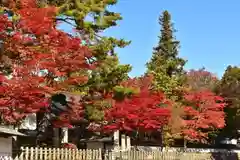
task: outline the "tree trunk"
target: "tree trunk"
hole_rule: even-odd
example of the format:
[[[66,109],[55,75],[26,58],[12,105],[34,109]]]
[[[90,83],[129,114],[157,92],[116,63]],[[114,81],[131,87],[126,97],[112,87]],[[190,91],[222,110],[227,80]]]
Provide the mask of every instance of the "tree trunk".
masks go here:
[[[164,135],[163,126],[161,129],[161,144],[162,142],[161,147],[162,145],[161,149],[163,152],[164,146],[164,137],[165,139]]]

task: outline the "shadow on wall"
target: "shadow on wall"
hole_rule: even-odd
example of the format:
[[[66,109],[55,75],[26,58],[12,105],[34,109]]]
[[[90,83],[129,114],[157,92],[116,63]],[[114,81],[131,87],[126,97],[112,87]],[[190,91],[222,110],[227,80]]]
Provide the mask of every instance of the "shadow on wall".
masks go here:
[[[238,153],[232,152],[213,152],[212,155],[212,159],[215,160],[239,160],[238,155]]]

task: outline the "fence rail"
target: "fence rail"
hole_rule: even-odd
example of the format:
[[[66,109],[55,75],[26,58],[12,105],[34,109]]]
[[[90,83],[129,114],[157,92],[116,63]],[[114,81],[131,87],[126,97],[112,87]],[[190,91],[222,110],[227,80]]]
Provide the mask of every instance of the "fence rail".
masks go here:
[[[171,152],[151,151],[147,151],[141,150],[143,151],[131,150],[130,151],[108,152],[104,153],[100,150],[77,150],[62,148],[28,148],[26,147],[21,149],[21,152],[16,156],[12,158],[9,156],[2,157],[0,156],[0,160],[236,160],[240,159],[240,154],[233,152],[221,152],[203,153],[183,152]]]

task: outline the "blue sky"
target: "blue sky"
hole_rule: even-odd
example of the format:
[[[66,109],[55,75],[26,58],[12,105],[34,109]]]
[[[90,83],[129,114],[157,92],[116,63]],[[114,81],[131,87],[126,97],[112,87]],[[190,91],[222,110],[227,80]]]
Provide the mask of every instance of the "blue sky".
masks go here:
[[[175,27],[178,31],[176,34],[177,39],[181,42],[180,56],[188,60],[188,62],[185,68],[188,69],[192,68],[196,69],[204,66],[209,71],[221,76],[226,68],[227,65],[239,65],[240,57],[240,1],[238,0],[223,1],[215,0],[204,0],[198,1],[186,0],[182,1],[178,0],[167,0],[163,1],[159,0],[151,0],[147,1],[141,0],[119,0],[119,3],[111,9],[121,13],[123,17],[118,26],[107,30],[105,34],[120,38],[124,38],[132,41],[132,44],[126,48],[118,50],[121,63],[126,64],[130,64],[134,67],[130,75],[133,76],[138,76],[144,73],[145,69],[145,63],[151,58],[152,48],[158,43],[158,36],[160,33],[160,27],[158,23],[158,17],[163,10],[167,10],[172,14],[172,18]]]

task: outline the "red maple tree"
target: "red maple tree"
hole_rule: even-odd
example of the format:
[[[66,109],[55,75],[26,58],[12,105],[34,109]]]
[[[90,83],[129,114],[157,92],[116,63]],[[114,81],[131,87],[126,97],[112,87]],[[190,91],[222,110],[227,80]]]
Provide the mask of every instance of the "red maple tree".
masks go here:
[[[222,129],[225,125],[224,117],[225,115],[223,110],[225,106],[224,99],[221,97],[216,95],[210,91],[206,90],[201,90],[203,91],[193,91],[189,92],[185,95],[186,105],[184,108],[185,115],[184,118],[184,128],[182,132],[185,139],[189,141],[195,141],[204,143],[207,142],[208,137],[209,135],[208,134],[217,129]]]
[[[126,98],[122,101],[116,101],[112,108],[106,110],[105,115],[105,119],[107,123],[104,127],[104,131],[111,131],[118,130],[126,132],[136,131],[141,132],[156,131],[161,128],[161,126],[167,123],[170,116],[170,113],[168,107],[172,103],[166,99],[163,93],[157,92],[153,92],[149,89],[151,82],[151,77],[142,77],[144,78],[131,79],[122,84],[129,87],[132,83],[133,88],[138,87],[139,91],[137,94],[133,95],[129,98]]]
[[[74,73],[84,69],[88,70],[95,66],[88,63],[88,59],[92,56],[87,47],[81,45],[81,38],[71,36],[56,28],[57,24],[55,21],[58,11],[57,7],[38,8],[37,5],[36,0],[22,0],[18,2],[14,0],[8,0],[8,3],[4,9],[5,13],[0,14],[0,32],[1,46],[4,50],[4,54],[12,60],[10,60],[12,71],[11,78],[7,78],[2,74],[0,77],[0,110],[1,118],[7,123],[16,123],[28,114],[37,112],[43,107],[48,107],[50,96],[55,93],[67,90],[70,85],[85,83],[87,81],[87,77],[80,75]],[[80,117],[82,112],[81,105],[74,103],[70,114],[65,114],[60,118],[64,122],[68,122],[72,117],[76,118]],[[10,15],[6,13],[12,13]]]

